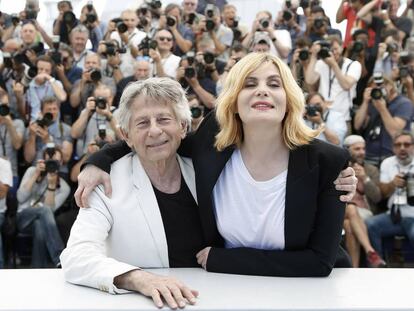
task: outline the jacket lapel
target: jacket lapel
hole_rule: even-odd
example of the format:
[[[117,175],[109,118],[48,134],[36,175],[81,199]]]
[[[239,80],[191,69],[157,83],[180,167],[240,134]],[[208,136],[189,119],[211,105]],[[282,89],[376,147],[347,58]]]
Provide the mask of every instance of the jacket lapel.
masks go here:
[[[139,203],[139,207],[142,211],[148,224],[148,229],[150,231],[157,249],[161,261],[164,267],[168,267],[169,265],[167,241],[161,215],[152,185],[139,160],[136,154],[132,157],[133,182],[134,186],[137,190],[136,198]]]

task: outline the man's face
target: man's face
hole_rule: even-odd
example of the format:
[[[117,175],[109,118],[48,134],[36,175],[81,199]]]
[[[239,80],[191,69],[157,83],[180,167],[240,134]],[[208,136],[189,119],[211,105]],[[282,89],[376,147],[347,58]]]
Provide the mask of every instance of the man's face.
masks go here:
[[[48,75],[50,76],[52,72],[52,64],[48,62],[40,60],[40,61],[37,62],[37,77],[36,75],[35,80],[38,84],[42,84],[46,82],[46,77],[43,75]]]
[[[68,2],[63,1],[63,2],[58,3],[58,8],[59,12],[64,12],[71,11],[71,10],[70,6]]]
[[[87,41],[88,39],[88,34],[83,32],[75,32],[71,34],[71,45],[73,49],[75,52],[80,54],[81,53],[85,50]]]
[[[144,80],[148,78],[149,78],[149,63],[146,61],[139,61],[136,68],[135,75],[136,80]]]
[[[349,146],[349,151],[352,159],[359,164],[363,165],[365,158],[365,143],[363,142],[359,142],[357,143],[352,144],[354,145]]]
[[[231,7],[227,7],[223,12],[223,16],[224,22],[228,25],[232,25],[233,21],[236,16],[237,12],[235,8],[230,6]]]
[[[198,0],[183,0],[182,7],[183,5],[184,13],[186,14],[195,13],[198,4]]]
[[[169,31],[165,30],[162,30],[157,32],[155,38],[157,42],[158,48],[161,51],[169,51],[172,49],[173,45],[173,37],[171,33]]]
[[[328,108],[326,103],[319,95],[315,95],[310,99],[308,104],[309,106],[320,107],[324,113]]]
[[[35,40],[37,31],[34,25],[30,23],[26,23],[28,24],[23,25],[21,29],[21,38],[24,43],[24,44],[29,45],[33,44]]]
[[[53,117],[53,121],[57,121],[58,120],[59,112],[59,106],[57,102],[51,102],[49,103],[45,103],[43,106],[42,110],[42,114],[44,115],[47,113],[51,113]]]
[[[392,18],[397,17],[397,13],[400,6],[400,1],[398,0],[390,0],[389,3],[389,16]]]
[[[413,143],[410,136],[408,135],[401,135],[394,140],[393,147],[393,151],[397,158],[399,162],[403,164],[403,165],[407,165],[412,161],[413,155],[414,150]]]
[[[126,25],[128,27],[128,31],[131,32],[135,29],[138,24],[138,19],[136,14],[134,13],[136,12],[131,12],[127,11],[129,12],[123,12],[121,16],[121,17],[123,21]]]
[[[259,43],[255,44],[253,48],[253,52],[261,52],[265,53],[269,51],[270,49],[269,45],[265,43]]]
[[[342,55],[342,47],[338,44],[339,43],[334,41],[331,45],[331,51],[337,63],[339,61]]]
[[[181,22],[180,10],[177,8],[173,8],[172,11],[171,9],[167,15],[172,16],[174,16],[177,21],[177,24],[180,24]]]
[[[89,55],[85,58],[85,62],[84,67],[86,71],[88,71],[92,69],[100,69],[100,65],[99,56],[94,54],[90,55]]]

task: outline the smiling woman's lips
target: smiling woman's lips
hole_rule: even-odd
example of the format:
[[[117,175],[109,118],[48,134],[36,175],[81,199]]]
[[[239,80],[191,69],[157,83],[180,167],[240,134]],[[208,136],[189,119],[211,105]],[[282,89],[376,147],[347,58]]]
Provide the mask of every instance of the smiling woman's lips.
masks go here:
[[[161,146],[165,144],[166,142],[167,144],[167,141],[163,141],[163,142],[154,143],[152,144],[148,144],[147,147],[152,148]]]
[[[250,107],[255,108],[268,108],[266,109],[274,108],[274,105],[271,104],[266,102],[257,102],[255,103]]]

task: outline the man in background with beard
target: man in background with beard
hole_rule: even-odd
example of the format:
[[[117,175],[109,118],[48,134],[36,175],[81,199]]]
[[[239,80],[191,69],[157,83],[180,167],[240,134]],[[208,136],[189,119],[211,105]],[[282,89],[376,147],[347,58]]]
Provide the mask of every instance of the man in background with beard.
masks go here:
[[[380,170],[380,187],[383,198],[389,198],[388,203],[388,212],[374,216],[366,220],[370,240],[375,250],[381,255],[382,253],[382,238],[400,235],[406,235],[414,247],[414,206],[409,205],[414,203],[410,199],[414,192],[406,190],[414,187],[412,182],[414,174],[414,162],[413,158],[414,152],[414,140],[413,135],[409,132],[403,131],[394,136],[393,141],[393,149],[394,155],[384,160],[381,165]]]

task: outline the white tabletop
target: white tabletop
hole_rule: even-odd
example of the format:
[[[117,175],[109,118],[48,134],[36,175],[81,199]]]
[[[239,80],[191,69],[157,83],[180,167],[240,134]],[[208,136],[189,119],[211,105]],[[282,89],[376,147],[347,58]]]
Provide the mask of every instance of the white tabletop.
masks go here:
[[[197,289],[200,293],[196,306],[187,306],[186,310],[298,310],[302,311],[307,310],[376,310],[414,310],[414,269],[335,269],[328,278],[287,278],[246,276],[208,273],[200,269],[162,269],[149,271],[161,274],[170,274],[184,281],[190,288]],[[69,284],[64,281],[62,271],[57,269],[28,270],[18,269],[16,270],[0,270],[0,310],[78,310],[157,310],[150,300],[136,293],[120,295],[113,295],[94,289]]]

